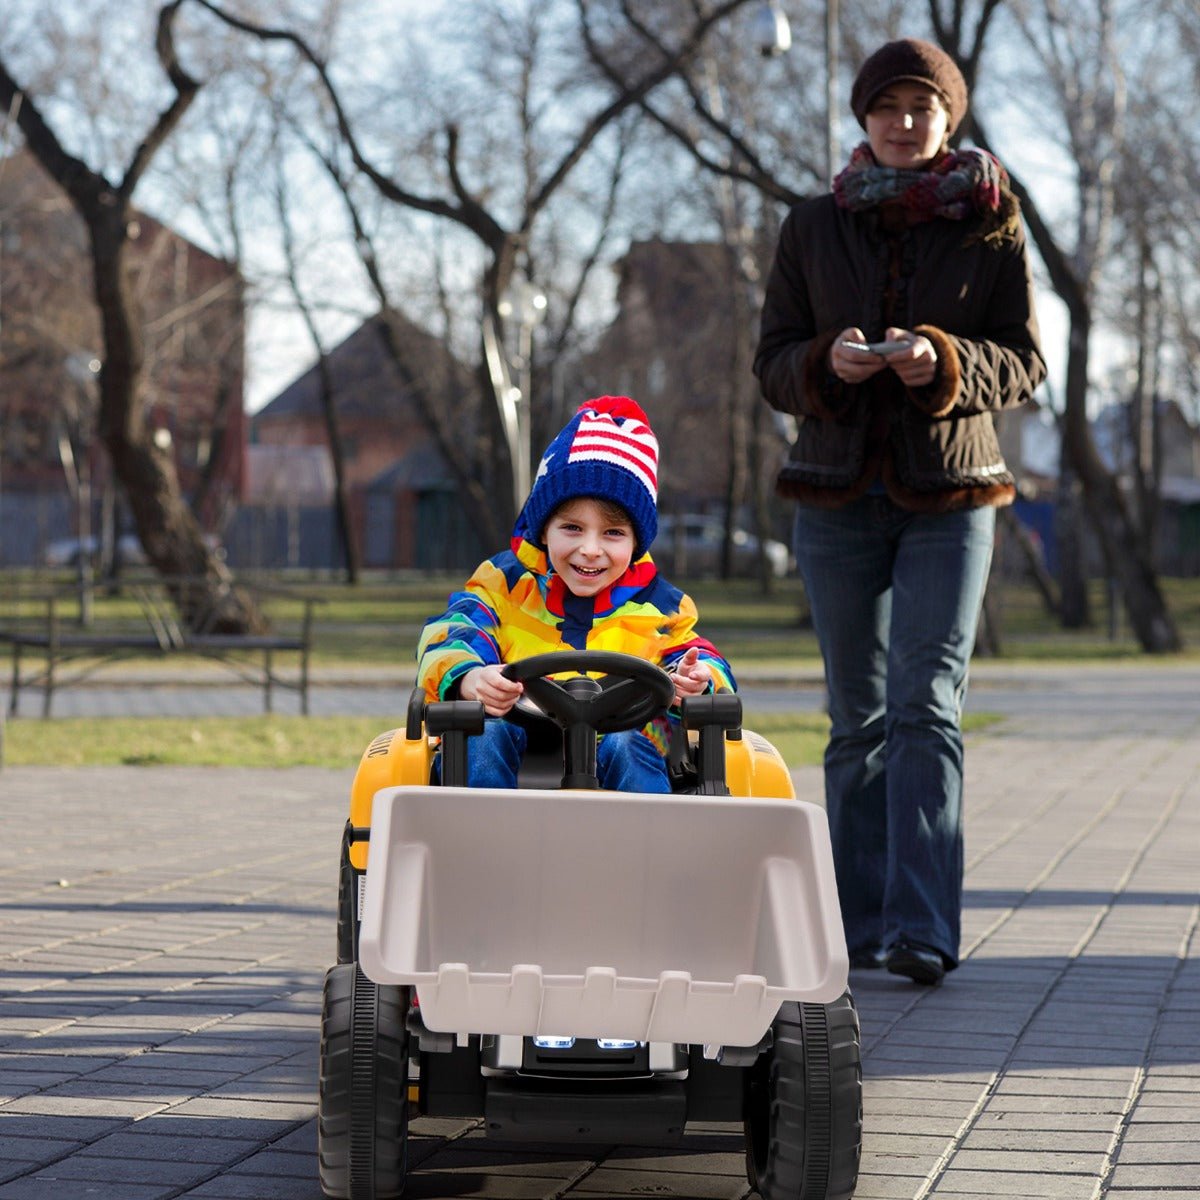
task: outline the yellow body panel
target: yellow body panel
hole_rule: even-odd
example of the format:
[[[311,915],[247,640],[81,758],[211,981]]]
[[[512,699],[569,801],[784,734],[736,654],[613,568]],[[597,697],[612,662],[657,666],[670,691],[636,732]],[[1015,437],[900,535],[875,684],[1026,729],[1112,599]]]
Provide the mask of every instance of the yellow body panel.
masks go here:
[[[732,796],[786,798],[795,799],[794,784],[786,764],[774,746],[760,735],[744,729],[740,740],[725,740],[726,781]]]
[[[377,735],[364,752],[352,783],[349,818],[354,827],[365,827],[370,825],[373,798],[380,789],[393,786],[428,783],[436,744],[423,735],[410,741],[402,729],[393,729]],[[357,870],[366,870],[369,844],[363,840],[350,846],[350,862]]]
[[[370,825],[373,798],[378,791],[386,787],[428,783],[437,742],[425,736],[409,741],[403,729],[392,729],[378,735],[364,751],[352,784],[349,817],[352,826],[365,827]],[[733,796],[795,798],[793,781],[784,759],[769,741],[750,730],[744,730],[741,740],[725,740],[727,784]],[[362,841],[350,846],[350,863],[358,870],[366,870],[369,843]]]

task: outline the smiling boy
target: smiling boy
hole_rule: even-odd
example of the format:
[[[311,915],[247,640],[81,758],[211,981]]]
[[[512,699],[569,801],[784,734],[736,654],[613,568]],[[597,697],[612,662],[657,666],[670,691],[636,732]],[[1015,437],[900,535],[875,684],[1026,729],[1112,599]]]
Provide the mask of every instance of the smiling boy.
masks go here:
[[[643,729],[604,735],[597,748],[597,772],[603,788],[662,793],[670,790],[665,755],[677,707],[685,696],[736,687],[729,665],[713,646],[695,633],[697,614],[693,600],[660,576],[648,551],[657,530],[657,441],[641,408],[628,397],[602,397],[586,401],[547,449],[514,530],[510,548],[480,564],[462,591],[451,595],[447,611],[427,622],[418,647],[418,682],[430,699],[479,699],[489,717],[483,734],[471,742],[469,785],[513,788],[526,742],[525,730],[504,718],[522,694],[524,686],[503,676],[504,664],[559,648],[625,652],[663,667],[675,676],[675,708]]]

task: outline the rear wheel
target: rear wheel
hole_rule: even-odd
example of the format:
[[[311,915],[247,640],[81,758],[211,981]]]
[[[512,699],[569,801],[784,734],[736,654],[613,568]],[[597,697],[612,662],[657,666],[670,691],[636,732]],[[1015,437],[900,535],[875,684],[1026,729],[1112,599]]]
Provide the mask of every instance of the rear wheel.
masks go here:
[[[829,1005],[785,1002],[773,1025],[773,1044],[747,1071],[744,1116],[748,1180],[764,1200],[850,1200],[857,1182],[862,1135],[861,1066],[858,1018],[849,992]]]
[[[337,948],[337,962],[341,964],[354,962],[357,957],[357,919],[359,874],[350,863],[350,826],[348,821],[340,848],[336,930]]]
[[[386,1200],[403,1195],[407,1160],[408,1035],[405,1024],[409,997],[407,988],[378,985],[367,979],[356,963],[339,964],[327,971],[323,999],[318,1112],[318,1150],[321,1187],[327,1196],[341,1200]]]

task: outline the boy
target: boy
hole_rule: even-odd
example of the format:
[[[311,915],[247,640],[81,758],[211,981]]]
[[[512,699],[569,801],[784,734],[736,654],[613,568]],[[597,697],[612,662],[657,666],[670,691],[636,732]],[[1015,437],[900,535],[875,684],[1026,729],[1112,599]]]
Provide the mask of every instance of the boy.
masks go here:
[[[502,719],[522,695],[523,685],[503,677],[503,664],[561,648],[619,651],[653,662],[673,674],[676,688],[672,719],[684,697],[715,689],[736,690],[731,668],[710,643],[694,634],[695,602],[660,577],[648,551],[657,531],[657,442],[643,410],[629,397],[605,397],[587,400],[548,447],[515,527],[510,548],[481,564],[444,613],[426,623],[418,647],[418,682],[430,699],[480,700],[488,717],[483,735],[471,741],[468,782],[475,787],[514,787],[527,736],[520,726]],[[670,737],[668,720],[658,719],[642,729],[604,735],[597,746],[597,772],[601,786],[612,790],[670,792],[665,756]]]

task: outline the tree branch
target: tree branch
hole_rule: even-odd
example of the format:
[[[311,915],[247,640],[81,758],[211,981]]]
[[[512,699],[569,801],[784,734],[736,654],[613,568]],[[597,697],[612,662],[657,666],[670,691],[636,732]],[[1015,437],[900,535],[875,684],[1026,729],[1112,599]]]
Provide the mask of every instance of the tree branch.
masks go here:
[[[702,16],[692,28],[687,37],[676,51],[637,81],[626,85],[620,94],[586,123],[575,144],[565,155],[531,199],[524,224],[545,205],[550,196],[606,126],[623,111],[640,102],[654,89],[677,72],[694,55],[713,26],[750,0],[725,0],[706,16]],[[582,24],[587,27],[587,0],[577,0]]]
[[[183,0],[173,0],[159,11],[156,39],[156,54],[176,93],[174,99],[159,115],[155,123],[136,149],[117,191],[122,200],[128,202],[153,157],[175,128],[193,101],[201,85],[184,70],[178,59],[174,39],[173,23]]]
[[[1021,204],[1022,214],[1029,228],[1035,244],[1048,271],[1055,291],[1073,313],[1086,313],[1090,306],[1086,286],[1074,270],[1070,258],[1058,242],[1029,191],[1019,177],[1009,172],[1009,183]],[[990,150],[991,144],[977,116],[970,114],[967,120],[972,140],[982,148]]]
[[[348,148],[355,166],[367,176],[384,197],[396,203],[458,222],[478,233],[486,241],[495,236],[503,236],[504,231],[477,203],[468,208],[455,206],[444,199],[409,192],[374,166],[363,154],[337,90],[322,59],[314,52],[305,39],[291,30],[264,26],[229,13],[210,0],[193,0],[230,27],[267,42],[283,42],[292,46],[315,71],[332,106],[338,130]],[[482,217],[487,237],[478,229]]]
[[[639,107],[687,150],[705,170],[754,186],[765,195],[791,206],[805,197],[778,181],[743,139],[738,136],[729,123],[716,116],[706,104],[690,77],[680,64],[676,71],[692,101],[693,107],[699,117],[729,145],[746,165],[735,165],[732,155],[728,161],[721,161],[704,153],[686,129],[655,109],[644,96],[638,102]],[[586,18],[586,0],[580,0],[583,36],[590,58],[617,88],[625,92],[630,86],[623,75],[605,56],[596,41]],[[658,37],[622,5],[632,28],[669,62],[671,53]]]
[[[51,176],[67,193],[81,212],[94,206],[100,193],[106,186],[106,182],[81,160],[68,153],[44,119],[37,104],[10,74],[0,58],[0,103],[16,109],[16,119],[30,151]]]

